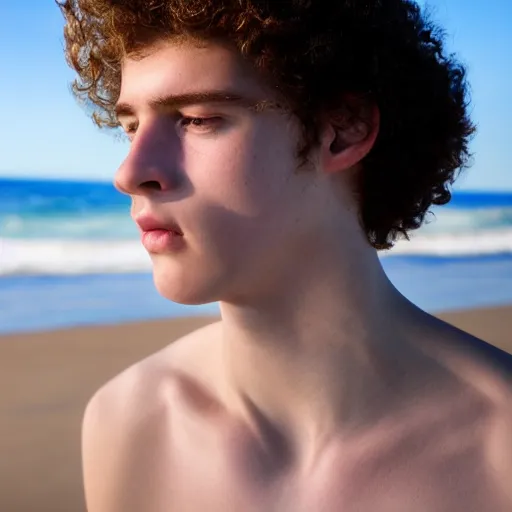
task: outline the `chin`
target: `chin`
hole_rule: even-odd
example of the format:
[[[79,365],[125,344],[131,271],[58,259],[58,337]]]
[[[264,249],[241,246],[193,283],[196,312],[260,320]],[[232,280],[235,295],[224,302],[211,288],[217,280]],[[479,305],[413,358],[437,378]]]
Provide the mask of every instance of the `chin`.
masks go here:
[[[155,265],[153,271],[153,280],[158,293],[167,300],[183,305],[190,306],[197,306],[212,303],[218,301],[217,286],[213,285],[215,280],[202,279],[201,272],[194,273],[189,270],[185,276],[183,272],[170,271],[172,269],[159,268]]]

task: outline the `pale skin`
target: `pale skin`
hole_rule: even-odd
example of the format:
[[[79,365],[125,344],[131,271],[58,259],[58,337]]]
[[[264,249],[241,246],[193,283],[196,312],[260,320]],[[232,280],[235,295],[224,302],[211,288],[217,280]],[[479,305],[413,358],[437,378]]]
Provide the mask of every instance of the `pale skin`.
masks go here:
[[[134,217],[145,211],[178,223],[184,233],[184,249],[170,253],[151,254],[156,288],[166,298],[186,305],[220,301],[222,320],[190,334],[110,380],[89,402],[83,422],[83,467],[88,512],[312,511],[449,512],[512,511],[512,361],[508,355],[424,313],[404,298],[388,280],[359,223],[350,180],[379,135],[379,113],[374,107],[368,123],[336,131],[328,118],[309,168],[297,173],[296,147],[300,138],[294,121],[277,109],[250,109],[251,101],[277,100],[231,49],[215,44],[161,42],[141,59],[127,58],[123,63],[119,118],[131,140],[130,152],[115,176],[116,187],[131,196]],[[250,102],[212,102],[162,107],[154,98],[220,90],[248,98]],[[345,149],[333,150],[339,140]],[[186,118],[209,119],[190,123]]]

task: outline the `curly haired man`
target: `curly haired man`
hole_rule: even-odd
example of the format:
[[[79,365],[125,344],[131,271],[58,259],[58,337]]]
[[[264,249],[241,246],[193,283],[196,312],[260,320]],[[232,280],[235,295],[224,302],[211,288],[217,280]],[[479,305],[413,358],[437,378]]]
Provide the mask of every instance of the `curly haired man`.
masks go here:
[[[132,198],[132,213],[152,260],[155,286],[163,297],[182,304],[220,303],[221,320],[190,334],[131,367],[104,385],[90,400],[83,419],[83,466],[88,512],[194,512],[198,511],[343,512],[507,512],[512,510],[512,363],[507,354],[430,316],[405,299],[387,279],[377,254],[421,225],[431,205],[449,202],[451,184],[469,160],[468,144],[475,129],[467,113],[468,98],[464,66],[445,52],[441,30],[410,0],[60,0],[65,20],[66,58],[78,74],[73,91],[91,109],[96,124],[125,131],[131,146],[115,177],[115,187]]]

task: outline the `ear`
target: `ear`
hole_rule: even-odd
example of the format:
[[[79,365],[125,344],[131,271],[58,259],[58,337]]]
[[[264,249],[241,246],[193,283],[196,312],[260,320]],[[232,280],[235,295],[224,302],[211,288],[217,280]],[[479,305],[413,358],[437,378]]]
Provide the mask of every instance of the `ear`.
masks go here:
[[[349,115],[347,111],[341,115],[329,117],[321,136],[321,145],[320,150],[321,166],[323,171],[329,173],[344,171],[352,168],[365,158],[374,146],[380,127],[380,113],[378,107],[372,104],[359,109],[357,115]]]

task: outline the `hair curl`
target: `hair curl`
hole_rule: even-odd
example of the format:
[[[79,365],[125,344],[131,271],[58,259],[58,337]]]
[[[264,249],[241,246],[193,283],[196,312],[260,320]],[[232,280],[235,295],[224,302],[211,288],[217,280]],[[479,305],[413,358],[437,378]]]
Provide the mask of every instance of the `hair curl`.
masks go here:
[[[306,156],[318,141],[320,122],[324,115],[339,111],[345,106],[345,93],[355,94],[375,103],[380,111],[380,131],[374,147],[363,161],[357,188],[360,197],[361,221],[370,242],[377,249],[390,249],[396,239],[421,226],[430,207],[447,203],[451,198],[449,187],[469,161],[468,143],[475,129],[468,115],[468,92],[465,67],[444,49],[444,33],[410,0],[174,0],[56,0],[66,20],[64,31],[67,62],[79,74],[73,85],[74,96],[93,107],[93,119],[99,126],[118,127],[114,106],[120,91],[121,63],[124,56],[140,51],[161,38],[183,36],[203,40],[222,40],[232,43],[255,69],[275,84],[301,123],[303,134],[302,156]]]

